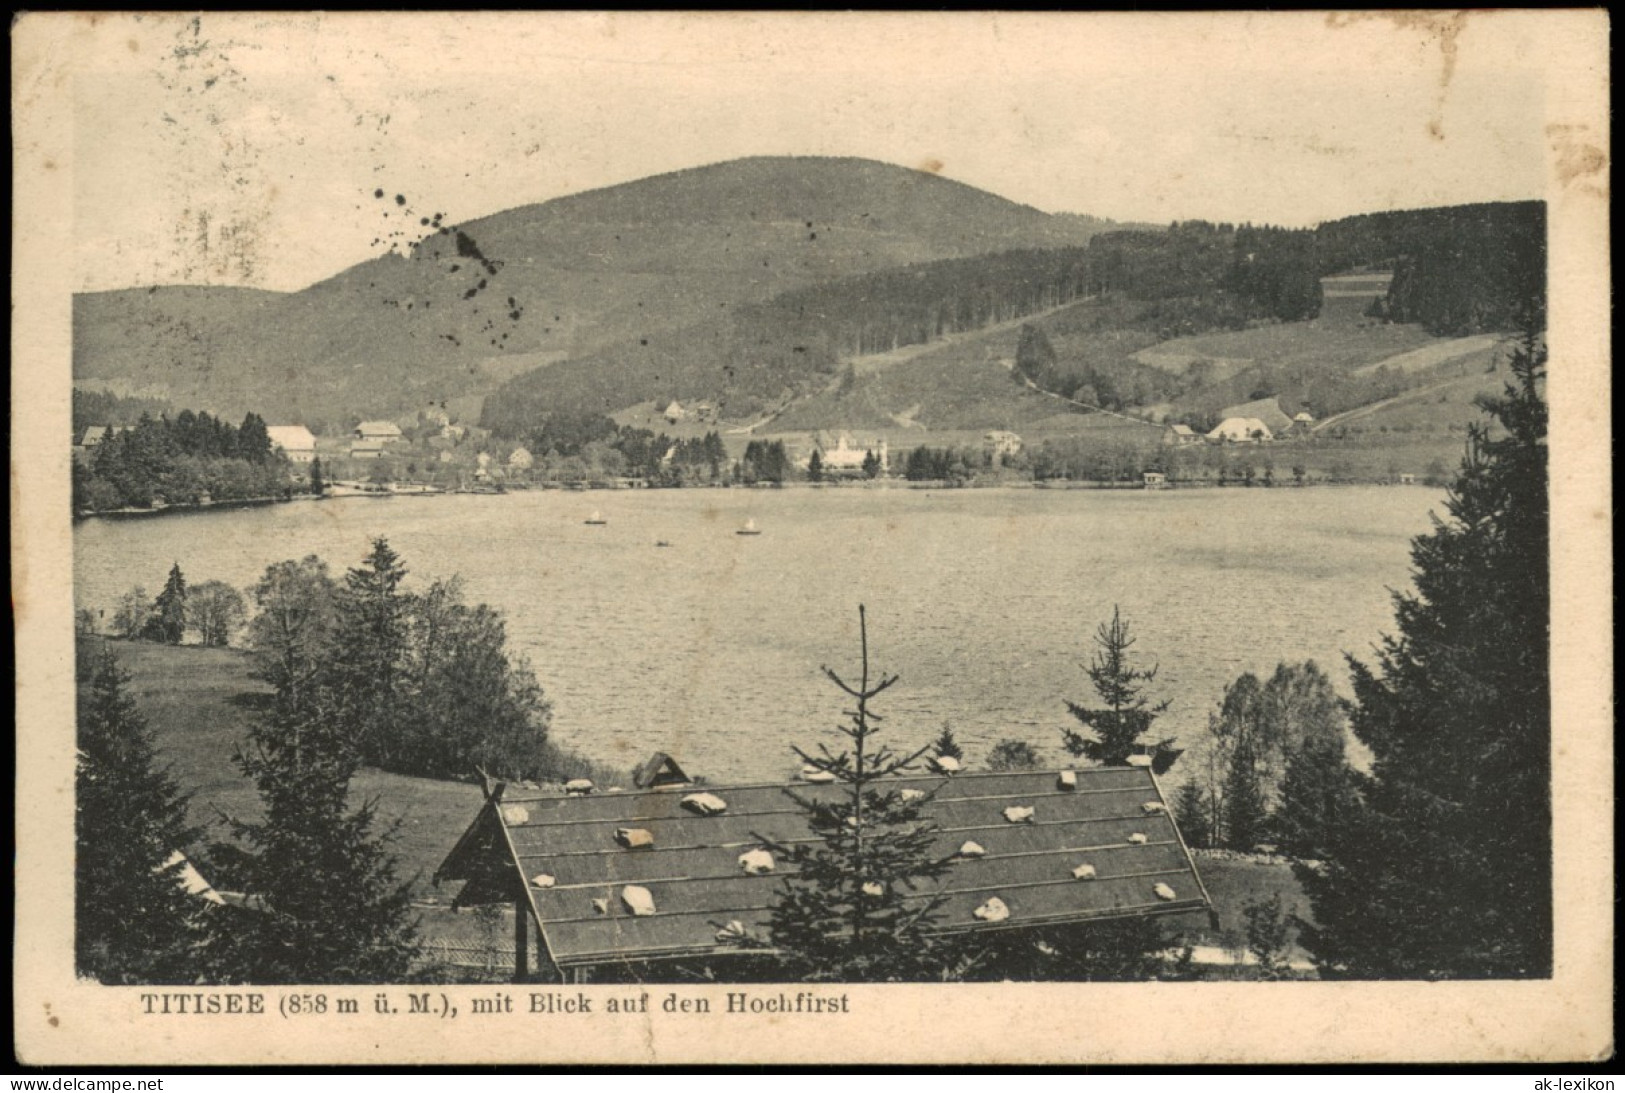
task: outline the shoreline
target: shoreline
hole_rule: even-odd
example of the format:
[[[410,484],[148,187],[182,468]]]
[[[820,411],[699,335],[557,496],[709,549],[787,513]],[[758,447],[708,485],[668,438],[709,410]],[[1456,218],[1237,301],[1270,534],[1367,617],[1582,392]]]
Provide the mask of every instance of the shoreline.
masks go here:
[[[624,492],[649,489],[665,491],[722,489],[731,490],[815,490],[1034,491],[1166,492],[1217,491],[1254,491],[1355,488],[1443,488],[1423,481],[1393,482],[1370,480],[1259,483],[1169,482],[1152,487],[1138,482],[1054,479],[1041,481],[954,482],[949,480],[911,481],[894,479],[857,482],[705,483],[683,486],[616,485],[510,484],[500,491],[429,489],[315,496],[303,494],[277,498],[253,498],[197,504],[172,504],[150,509],[136,508],[74,512],[72,520],[77,523],[93,519],[130,520],[314,501],[375,500],[397,497],[483,496],[497,497],[530,492]]]

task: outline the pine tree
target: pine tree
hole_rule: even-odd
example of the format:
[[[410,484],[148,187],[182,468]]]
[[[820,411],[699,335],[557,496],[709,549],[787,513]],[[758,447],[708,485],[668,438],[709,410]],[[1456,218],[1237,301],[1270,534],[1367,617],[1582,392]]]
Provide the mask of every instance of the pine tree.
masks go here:
[[[862,466],[862,470],[866,478],[873,480],[879,476],[882,470],[882,459],[872,450],[866,450]]]
[[[1069,753],[1111,766],[1128,766],[1129,757],[1142,751],[1140,741],[1157,717],[1168,708],[1168,701],[1153,703],[1145,694],[1146,686],[1155,680],[1158,668],[1141,669],[1130,666],[1129,651],[1136,641],[1115,605],[1112,622],[1100,624],[1094,641],[1099,648],[1086,671],[1103,706],[1090,708],[1067,700],[1069,712],[1096,736],[1090,738],[1070,729],[1063,729],[1063,744]],[[1154,769],[1160,774],[1166,771],[1182,752],[1173,748],[1173,738],[1165,738],[1150,749]]]
[[[1356,703],[1351,718],[1355,734],[1373,752],[1370,776],[1356,778],[1362,800],[1329,841],[1323,866],[1299,868],[1318,925],[1304,936],[1324,975],[1371,978],[1495,978],[1548,976],[1552,968],[1551,738],[1546,409],[1540,390],[1546,353],[1530,334],[1512,361],[1514,379],[1503,396],[1481,403],[1500,429],[1472,426],[1466,456],[1446,502],[1448,517],[1413,542],[1415,594],[1395,594],[1398,635],[1383,640],[1374,669],[1351,659]]]
[[[80,672],[81,693],[77,713],[75,904],[76,966],[79,974],[109,983],[188,983],[196,981],[200,967],[196,950],[204,904],[181,886],[182,854],[198,834],[187,822],[187,802],[168,773],[157,767],[152,734],[126,689],[129,678],[106,648],[85,657]]]
[[[819,451],[814,450],[809,458],[807,473],[808,480],[815,483],[821,481],[823,477],[823,459]]]
[[[407,974],[419,950],[408,885],[399,883],[387,844],[392,832],[376,833],[375,801],[351,808],[347,796],[358,758],[353,741],[338,717],[332,693],[318,689],[297,705],[283,700],[251,729],[249,745],[238,757],[239,769],[256,783],[264,806],[264,819],[256,823],[231,822],[238,846],[217,848],[215,854],[246,893],[249,910],[211,917],[207,953],[210,976],[229,983],[395,983]]]
[[[851,745],[837,752],[822,744],[816,754],[795,748],[805,765],[835,777],[829,794],[786,791],[805,814],[816,841],[789,845],[763,839],[766,849],[796,870],[787,879],[771,914],[771,938],[791,973],[807,981],[873,982],[939,979],[956,962],[953,945],[931,936],[928,929],[942,901],[929,889],[952,869],[953,859],[935,857],[932,848],[939,828],[922,815],[930,796],[910,800],[882,783],[913,768],[930,747],[900,757],[875,741],[881,718],[869,707],[872,700],[896,683],[897,676],[883,676],[871,685],[864,609],[860,605],[861,677],[855,688],[827,667],[824,674],[856,703],[837,730]]]
[[[326,489],[323,466],[319,457],[315,457],[312,461],[309,477],[309,492],[318,497],[323,496]]]
[[[186,601],[187,597],[186,582],[177,561],[172,566],[164,588],[155,600],[156,614],[154,620],[155,633],[158,639],[170,644],[180,644],[184,636],[187,623]]]

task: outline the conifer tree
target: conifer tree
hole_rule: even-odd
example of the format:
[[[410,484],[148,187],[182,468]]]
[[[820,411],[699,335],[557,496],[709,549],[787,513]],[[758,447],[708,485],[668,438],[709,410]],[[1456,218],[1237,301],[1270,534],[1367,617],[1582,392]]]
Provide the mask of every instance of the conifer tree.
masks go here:
[[[187,822],[187,802],[168,773],[157,766],[152,734],[126,689],[129,678],[106,648],[82,658],[77,719],[75,902],[76,968],[81,975],[117,984],[195,982],[200,968],[196,949],[203,912],[203,902],[182,888],[182,855],[198,834]]]
[[[1252,850],[1264,837],[1268,816],[1267,804],[1261,789],[1256,768],[1255,751],[1256,743],[1251,733],[1244,733],[1238,740],[1230,758],[1230,765],[1225,784],[1222,812],[1225,845],[1233,849],[1245,851]]]
[[[1471,427],[1467,452],[1435,530],[1413,541],[1415,592],[1395,594],[1398,635],[1383,639],[1374,668],[1351,660],[1356,703],[1350,716],[1354,733],[1373,752],[1370,776],[1356,778],[1361,801],[1333,831],[1322,866],[1299,868],[1317,925],[1303,935],[1324,976],[1376,978],[1503,978],[1548,976],[1552,969],[1551,733],[1546,408],[1540,389],[1546,352],[1530,334],[1512,360],[1513,381],[1502,396],[1480,403],[1499,428]]]
[[[337,715],[338,703],[326,688],[309,689],[298,704],[282,700],[250,730],[249,746],[238,755],[238,767],[257,785],[264,807],[264,819],[253,823],[231,821],[237,847],[216,847],[216,855],[248,898],[246,910],[211,917],[207,951],[210,976],[230,983],[396,983],[408,973],[419,950],[408,885],[397,882],[395,861],[387,846],[392,831],[376,832],[375,801],[351,808],[348,789],[358,761],[355,743]]]
[[[164,588],[159,594],[155,602],[156,613],[153,623],[157,639],[170,644],[180,644],[184,636],[187,624],[187,588],[185,579],[177,561],[172,566]]]
[[[816,842],[788,844],[762,839],[768,850],[796,870],[786,881],[771,914],[771,938],[792,974],[807,981],[876,982],[941,978],[955,964],[954,947],[928,933],[941,901],[932,884],[949,873],[954,859],[936,857],[932,848],[939,828],[922,814],[931,795],[910,799],[884,782],[913,768],[931,748],[925,746],[907,755],[897,755],[876,741],[881,718],[869,704],[898,680],[886,675],[871,683],[864,609],[860,605],[861,676],[855,688],[827,667],[824,674],[855,702],[846,722],[836,728],[849,744],[836,752],[821,744],[816,753],[795,749],[807,767],[834,777],[827,791],[786,791],[805,814]]]
[[[823,459],[819,451],[815,450],[810,454],[807,472],[808,481],[816,483],[823,479]]]
[[[1334,736],[1309,736],[1289,757],[1283,782],[1280,803],[1271,821],[1276,840],[1283,852],[1302,858],[1319,859],[1354,806],[1352,777],[1346,759],[1344,741],[1340,733]]]
[[[1129,651],[1136,640],[1114,605],[1113,619],[1099,626],[1095,639],[1098,649],[1086,671],[1103,706],[1091,707],[1067,701],[1066,705],[1075,719],[1096,735],[1090,737],[1069,729],[1063,729],[1063,743],[1069,753],[1111,766],[1124,766],[1141,747],[1140,741],[1158,716],[1168,708],[1168,701],[1153,702],[1145,695],[1146,687],[1155,680],[1158,668],[1141,669],[1130,666]],[[1160,774],[1170,768],[1181,752],[1173,747],[1173,738],[1165,738],[1150,749],[1154,769]]]
[[[1187,845],[1193,848],[1207,848],[1214,844],[1212,810],[1209,795],[1200,782],[1193,778],[1181,785],[1175,796],[1173,807],[1174,816],[1180,832]]]
[[[324,495],[326,488],[323,466],[319,457],[315,457],[312,461],[309,477],[309,492],[318,497]]]
[[[396,703],[402,690],[398,685],[406,647],[407,597],[401,586],[408,572],[385,539],[376,539],[363,565],[348,570],[336,599],[336,625],[332,671],[339,715],[363,755],[375,762],[386,763],[396,743],[391,727],[397,719]]]
[[[955,737],[950,724],[944,723],[941,733],[933,742],[930,749],[936,758],[948,758],[963,762],[963,752]]]

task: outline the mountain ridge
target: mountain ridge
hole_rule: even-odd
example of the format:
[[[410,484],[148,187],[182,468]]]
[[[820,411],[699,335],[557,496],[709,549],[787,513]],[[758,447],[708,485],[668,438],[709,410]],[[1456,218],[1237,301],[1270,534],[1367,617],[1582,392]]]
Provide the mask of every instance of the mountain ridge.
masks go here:
[[[581,355],[621,342],[654,336],[794,289],[875,270],[1012,249],[1080,245],[1110,222],[1050,214],[937,175],[871,160],[830,157],[751,157],[671,172],[526,205],[432,230],[403,254],[382,254],[289,294],[211,286],[159,286],[78,294],[74,300],[74,377],[85,386],[161,395],[177,403],[234,416],[248,410],[336,430],[350,417],[395,415],[424,404],[494,390],[485,361],[510,354]]]

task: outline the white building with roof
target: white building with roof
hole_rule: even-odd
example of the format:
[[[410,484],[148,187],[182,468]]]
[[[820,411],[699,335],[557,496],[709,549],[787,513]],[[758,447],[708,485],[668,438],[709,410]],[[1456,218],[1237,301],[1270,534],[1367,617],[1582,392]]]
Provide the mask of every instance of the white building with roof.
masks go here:
[[[1274,437],[1269,427],[1259,418],[1230,417],[1225,419],[1214,429],[1207,434],[1207,440],[1220,443],[1256,443],[1273,441]]]
[[[270,425],[265,428],[274,449],[282,451],[291,462],[298,463],[311,463],[316,457],[316,438],[304,425]]]

